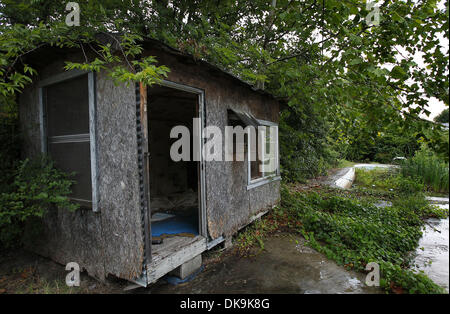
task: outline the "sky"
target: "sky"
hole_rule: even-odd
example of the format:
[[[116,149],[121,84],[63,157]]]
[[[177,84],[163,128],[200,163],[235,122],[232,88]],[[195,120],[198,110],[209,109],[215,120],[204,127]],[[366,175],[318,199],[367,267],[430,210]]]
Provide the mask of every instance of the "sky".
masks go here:
[[[424,119],[432,120],[444,110],[447,106],[441,101],[433,97],[428,100],[428,107],[424,108],[430,112],[428,116],[422,112],[419,116]],[[442,51],[448,58],[449,54],[449,43],[447,39],[445,39],[443,34],[439,34],[438,37]],[[425,64],[421,53],[418,53],[413,56],[415,61],[419,67],[423,69],[424,71],[428,71]],[[402,46],[397,46],[397,51],[402,53],[397,55],[397,59],[399,62],[402,56],[411,56]],[[445,9],[445,1],[441,0],[437,5],[440,10]],[[395,64],[385,64],[381,66],[391,71]],[[320,41],[322,40],[322,35],[318,29],[315,40]],[[330,52],[325,50],[324,55],[331,56]],[[413,80],[409,80],[405,82],[408,84],[413,84]],[[377,6],[381,5],[378,1]],[[448,68],[447,70],[447,76],[448,74]],[[417,2],[417,0],[412,1]],[[380,16],[382,13],[380,11]],[[352,18],[352,16],[349,17]]]
[[[428,99],[428,107],[424,108],[431,113],[427,116],[424,112],[419,115],[422,119],[432,120],[444,110],[447,106],[441,101],[433,97]],[[437,36],[439,40],[442,52],[448,57],[449,53],[449,43],[442,33]],[[420,68],[427,72],[426,66],[422,57],[422,53],[418,52],[413,56],[414,60]],[[401,54],[397,55],[397,59],[399,62],[402,56],[411,56],[402,46],[397,46],[396,48]],[[445,8],[445,1],[441,0],[438,4],[438,8],[442,10]],[[386,64],[382,66],[390,70],[391,70],[394,64]],[[410,78],[406,83],[409,84],[413,84],[413,82]],[[448,74],[448,68],[447,70],[447,76]]]
[[[431,112],[429,116],[427,117],[426,115],[422,114],[421,113],[421,117],[430,120],[432,120],[447,107],[443,102],[433,97],[429,99],[429,104],[427,110]],[[443,49],[443,50],[447,52],[447,56],[448,58],[449,47],[449,43],[443,36],[439,36],[440,44],[442,45]],[[414,58],[418,65],[422,67],[425,67],[422,59],[419,55],[415,55]]]
[[[430,120],[432,120],[443,111],[447,107],[443,102],[436,99],[437,98],[432,98],[429,100],[429,104],[427,110],[431,112],[429,116],[427,117],[426,115],[422,114],[420,116],[425,119]]]
[[[429,104],[427,110],[431,112],[429,116],[427,117],[426,115],[422,114],[421,113],[421,117],[430,120],[432,120],[447,107],[443,102],[435,98],[431,98],[430,100],[429,98]],[[447,39],[445,39],[443,35],[439,35],[441,36],[438,36],[440,43],[440,44],[443,48],[443,51],[446,51],[447,58],[449,55],[449,43]],[[417,64],[422,67],[425,68],[423,61],[420,55],[415,55],[414,58]],[[440,1],[437,7],[441,9],[445,8],[445,1]],[[447,76],[448,74],[448,68],[447,70]]]
[[[424,119],[432,120],[444,110],[447,106],[441,101],[433,97],[429,99],[428,107],[424,109],[430,111],[429,117],[422,112],[419,116]],[[438,36],[440,43],[441,47],[441,51],[448,56],[449,52],[449,42],[442,36]],[[422,57],[422,53],[416,53],[413,57],[418,66],[424,69],[424,71],[428,71],[427,70]],[[399,46],[397,46],[397,50],[401,51],[402,55],[410,55],[406,50]],[[386,68],[392,68],[393,65],[389,64],[391,65],[386,65]],[[407,84],[411,84],[414,82],[408,79]],[[448,69],[447,74],[448,76]]]

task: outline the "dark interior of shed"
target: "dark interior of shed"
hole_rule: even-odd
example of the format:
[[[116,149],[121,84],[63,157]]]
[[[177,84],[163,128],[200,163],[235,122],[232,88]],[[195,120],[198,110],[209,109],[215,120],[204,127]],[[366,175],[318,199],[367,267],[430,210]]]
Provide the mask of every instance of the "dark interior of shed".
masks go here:
[[[193,118],[198,116],[198,95],[162,86],[156,85],[148,89],[147,101],[148,111],[149,141],[149,166],[151,225],[151,229],[153,244],[161,248],[166,238],[181,237],[193,237],[199,234],[199,175],[198,162],[192,160],[192,142]],[[173,161],[170,155],[170,149],[173,143],[179,139],[170,138],[171,129],[179,125],[186,126],[190,132],[190,161]]]

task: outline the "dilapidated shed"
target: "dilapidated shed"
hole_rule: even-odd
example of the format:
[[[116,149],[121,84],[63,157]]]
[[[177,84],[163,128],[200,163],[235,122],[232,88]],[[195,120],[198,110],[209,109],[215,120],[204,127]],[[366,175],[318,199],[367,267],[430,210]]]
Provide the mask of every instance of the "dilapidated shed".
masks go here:
[[[167,79],[160,84],[147,87],[140,84],[133,86],[115,85],[105,72],[63,71],[64,61],[80,61],[83,57],[80,52],[53,48],[41,49],[29,56],[27,62],[38,69],[39,76],[20,96],[20,120],[24,138],[24,157],[32,157],[42,153],[50,155],[58,167],[66,171],[76,172],[72,198],[83,206],[73,213],[63,209],[52,209],[43,220],[44,232],[28,244],[29,249],[63,264],[75,261],[90,275],[102,280],[110,275],[133,281],[145,286],[200,255],[208,249],[230,237],[241,228],[277,204],[280,196],[280,179],[278,163],[278,149],[273,153],[278,169],[269,173],[258,171],[258,164],[249,160],[247,154],[244,161],[205,161],[200,153],[200,161],[172,161],[169,155],[170,145],[173,141],[168,134],[174,125],[185,125],[191,130],[196,127],[193,118],[197,118],[201,126],[214,125],[224,130],[225,126],[252,120],[263,126],[276,126],[279,118],[279,102],[270,94],[256,89],[235,77],[204,61],[195,60],[190,56],[156,41],[149,40],[144,43],[145,55],[154,56],[171,70]],[[164,237],[175,226],[180,232]],[[200,149],[205,140],[201,130],[199,136]]]

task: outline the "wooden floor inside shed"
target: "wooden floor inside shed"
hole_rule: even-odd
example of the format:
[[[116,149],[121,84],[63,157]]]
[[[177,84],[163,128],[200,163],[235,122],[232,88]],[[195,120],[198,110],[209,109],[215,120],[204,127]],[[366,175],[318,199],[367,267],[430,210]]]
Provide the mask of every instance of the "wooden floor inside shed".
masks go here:
[[[147,275],[148,283],[152,283],[184,263],[192,259],[206,250],[206,240],[203,236],[189,237],[183,237],[177,236],[163,239],[163,244],[156,245],[152,245],[152,261],[147,267]]]

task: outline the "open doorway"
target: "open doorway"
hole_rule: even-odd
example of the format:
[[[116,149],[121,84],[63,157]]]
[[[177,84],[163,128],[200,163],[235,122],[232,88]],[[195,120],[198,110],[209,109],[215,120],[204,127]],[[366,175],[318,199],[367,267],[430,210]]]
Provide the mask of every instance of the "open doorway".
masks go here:
[[[149,177],[152,249],[152,254],[160,254],[164,251],[169,251],[176,247],[180,248],[184,243],[190,243],[201,234],[201,173],[198,161],[193,161],[192,150],[193,118],[199,117],[199,94],[161,85],[156,85],[148,89],[147,100],[149,134],[148,138],[149,148]],[[179,125],[187,127],[190,132],[191,161],[173,161],[170,155],[170,148],[177,139],[169,138],[172,128]]]

